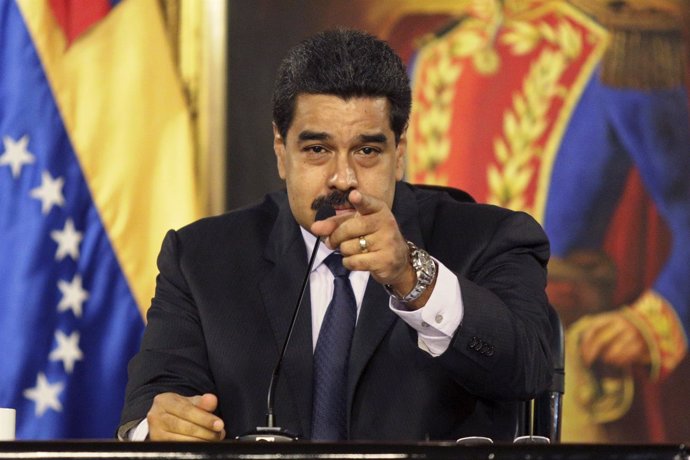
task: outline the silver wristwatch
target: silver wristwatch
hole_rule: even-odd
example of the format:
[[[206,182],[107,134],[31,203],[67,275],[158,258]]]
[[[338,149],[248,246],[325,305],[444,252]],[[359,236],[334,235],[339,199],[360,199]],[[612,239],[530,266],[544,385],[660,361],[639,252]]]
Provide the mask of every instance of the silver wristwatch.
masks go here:
[[[410,262],[416,273],[417,283],[408,294],[403,296],[394,291],[391,285],[386,284],[384,287],[389,295],[404,303],[412,302],[419,298],[433,282],[436,276],[437,267],[435,262],[427,252],[418,248],[412,241],[407,241],[410,257]]]

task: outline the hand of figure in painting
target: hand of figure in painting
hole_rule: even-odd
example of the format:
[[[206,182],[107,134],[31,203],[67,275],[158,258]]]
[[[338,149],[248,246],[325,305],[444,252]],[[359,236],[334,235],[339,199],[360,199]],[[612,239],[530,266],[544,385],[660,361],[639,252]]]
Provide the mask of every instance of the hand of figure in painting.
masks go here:
[[[591,316],[591,323],[587,330],[582,334],[580,342],[580,350],[583,362],[587,366],[591,366],[596,362],[619,368],[625,368],[636,365],[650,365],[650,351],[640,331],[619,311],[612,311]]]

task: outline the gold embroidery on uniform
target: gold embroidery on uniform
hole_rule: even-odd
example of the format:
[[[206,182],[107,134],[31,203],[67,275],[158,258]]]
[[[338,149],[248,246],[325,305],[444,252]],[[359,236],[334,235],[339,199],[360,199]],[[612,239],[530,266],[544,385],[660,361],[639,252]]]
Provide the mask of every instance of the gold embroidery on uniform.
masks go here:
[[[448,178],[436,171],[437,167],[447,161],[451,150],[450,132],[453,104],[455,97],[455,85],[463,70],[462,58],[471,58],[472,65],[477,72],[484,75],[496,74],[500,67],[500,57],[494,48],[494,41],[504,19],[504,8],[512,11],[516,8],[512,2],[502,8],[500,0],[475,2],[472,10],[473,16],[464,17],[457,27],[440,38],[425,38],[427,42],[420,52],[419,62],[425,64],[417,66],[414,78],[414,92],[413,99],[417,103],[413,106],[410,120],[409,137],[414,148],[408,162],[408,174],[419,182],[448,185]]]
[[[413,104],[408,135],[408,157],[407,174],[413,181],[448,185],[449,177],[438,170],[450,157],[452,144],[450,132],[454,107],[455,88],[465,65],[471,65],[478,74],[490,76],[501,69],[501,55],[496,50],[497,39],[514,55],[522,55],[534,50],[541,42],[550,46],[537,60],[523,85],[522,92],[513,97],[513,107],[507,111],[503,131],[510,129],[515,138],[498,138],[494,143],[494,155],[498,161],[487,174],[493,189],[488,191],[493,202],[506,203],[520,209],[525,208],[523,192],[535,174],[543,181],[543,173],[537,173],[532,169],[544,170],[536,162],[526,170],[530,157],[551,164],[550,153],[556,147],[550,133],[541,151],[524,151],[521,142],[530,140],[529,135],[541,133],[543,137],[548,128],[544,109],[549,110],[548,102],[540,104],[542,89],[537,86],[546,81],[557,81],[562,74],[567,63],[582,53],[583,37],[565,17],[587,24],[587,40],[598,44],[584,66],[586,73],[577,78],[575,85],[578,89],[571,94],[567,88],[557,87],[550,97],[565,97],[563,108],[552,126],[556,133],[561,133],[576,98],[605,47],[605,32],[592,29],[593,23],[577,11],[563,4],[551,2],[495,1],[481,0],[474,3],[461,18],[457,26],[439,37],[433,35],[422,38],[418,62],[414,69]],[[546,12],[555,13],[560,22],[552,25],[545,21],[535,21]],[[540,181],[534,206],[540,210],[543,205],[544,185]],[[511,171],[518,171],[518,176],[510,177]],[[528,135],[526,139],[522,135],[524,129]],[[545,8],[536,8],[540,3]]]
[[[505,110],[503,122],[503,137],[497,137],[494,141],[494,152],[496,163],[490,164],[487,169],[487,178],[489,186],[488,202],[517,210],[532,212],[526,201],[525,193],[533,178],[535,171],[534,159],[542,156],[542,151],[538,143],[548,127],[547,113],[556,97],[565,98],[568,90],[559,83],[569,63],[582,53],[582,36],[567,20],[560,20],[554,27],[544,20],[535,24],[525,21],[510,21],[506,26],[507,32],[502,35],[501,41],[510,47],[512,54],[521,55],[531,52],[544,41],[550,46],[544,48],[532,64],[524,80],[521,92],[514,93],[512,107]]]
[[[420,92],[423,97],[415,96],[415,100],[420,101],[413,109],[410,124],[410,136],[418,140],[417,149],[408,166],[411,175],[421,174],[425,176],[423,182],[430,183],[447,184],[447,178],[440,177],[435,171],[438,165],[446,161],[450,153],[450,138],[449,134],[452,112],[451,108],[455,95],[454,85],[462,71],[462,66],[454,62],[450,52],[450,45],[446,42],[440,42],[427,50],[428,59],[433,59],[434,65],[426,66],[423,76],[425,83],[417,86],[416,92]]]

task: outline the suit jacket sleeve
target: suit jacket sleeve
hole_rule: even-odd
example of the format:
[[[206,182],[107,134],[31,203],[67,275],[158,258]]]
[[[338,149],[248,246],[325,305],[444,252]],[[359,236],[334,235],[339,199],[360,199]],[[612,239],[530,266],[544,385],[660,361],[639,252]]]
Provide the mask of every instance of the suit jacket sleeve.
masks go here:
[[[121,423],[144,418],[157,394],[169,391],[188,396],[216,391],[209,368],[205,342],[200,318],[179,262],[181,256],[177,233],[171,230],[166,234],[158,260],[159,274],[157,278],[155,297],[147,314],[148,323],[140,351],[129,364],[129,379],[127,387],[125,405],[121,418]]]
[[[449,235],[451,231],[459,235],[452,239],[453,250],[431,243],[429,250],[457,274],[464,305],[464,317],[447,351],[437,358],[470,393],[483,398],[498,400],[531,398],[548,386],[552,373],[552,361],[548,344],[551,331],[548,318],[548,301],[545,294],[546,278],[546,265],[549,253],[548,241],[542,229],[530,216],[481,205],[464,205],[474,207],[470,226],[467,221],[436,224],[435,233]],[[463,236],[462,224],[466,227],[483,228],[484,232],[470,232]],[[433,237],[430,241],[445,241]]]

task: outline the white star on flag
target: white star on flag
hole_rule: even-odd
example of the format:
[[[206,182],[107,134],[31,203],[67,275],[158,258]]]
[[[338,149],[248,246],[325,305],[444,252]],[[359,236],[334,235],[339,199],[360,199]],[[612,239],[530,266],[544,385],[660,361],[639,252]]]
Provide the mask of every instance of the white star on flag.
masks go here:
[[[5,150],[4,154],[0,158],[0,166],[9,165],[11,169],[12,175],[15,178],[19,176],[23,165],[30,164],[35,162],[35,156],[30,153],[27,149],[29,140],[28,135],[23,135],[16,143],[10,136],[3,136],[3,142]]]
[[[36,404],[35,413],[37,417],[41,417],[48,409],[52,409],[58,412],[62,412],[62,406],[58,398],[58,396],[65,386],[60,382],[51,385],[43,372],[39,372],[37,376],[36,387],[26,389],[22,394],[28,399],[33,400]]]
[[[82,284],[82,280],[80,275],[75,275],[71,282],[67,282],[63,280],[58,280],[58,287],[63,296],[58,305],[58,311],[63,312],[68,310],[72,310],[75,316],[79,318],[82,314],[82,305],[89,297],[88,292],[83,289]]]
[[[76,231],[72,218],[68,218],[62,231],[58,230],[55,230],[50,233],[51,237],[58,245],[58,247],[54,258],[59,261],[63,259],[68,255],[75,261],[79,258],[79,245],[83,237],[83,233]]]
[[[58,343],[58,347],[50,353],[49,358],[52,361],[63,361],[64,368],[68,374],[71,374],[74,368],[75,362],[83,359],[83,354],[79,347],[80,334],[77,331],[68,336],[60,330],[56,330],[55,337]]]
[[[41,186],[31,190],[30,195],[33,198],[41,200],[42,204],[42,213],[47,214],[51,209],[53,205],[63,206],[65,201],[62,192],[62,188],[64,184],[64,178],[60,177],[53,179],[49,172],[45,171],[42,174],[42,181]]]

